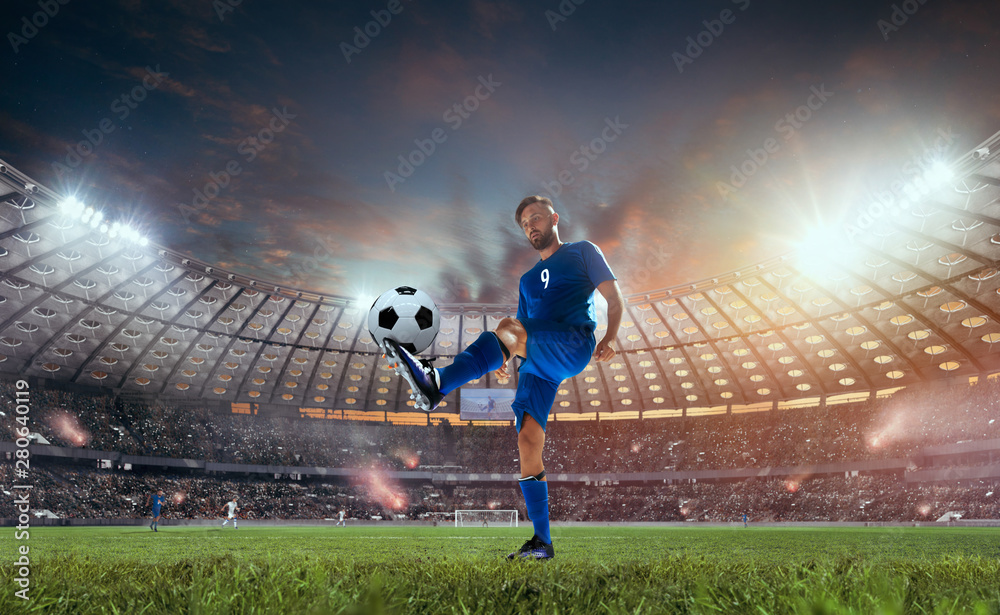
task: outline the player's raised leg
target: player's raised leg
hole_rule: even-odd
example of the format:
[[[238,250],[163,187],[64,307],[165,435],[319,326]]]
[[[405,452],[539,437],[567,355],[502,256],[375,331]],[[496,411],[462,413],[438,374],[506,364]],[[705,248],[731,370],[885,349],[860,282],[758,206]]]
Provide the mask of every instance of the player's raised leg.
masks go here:
[[[513,318],[503,318],[494,332],[484,332],[462,352],[458,354],[450,365],[439,369],[433,367],[430,361],[416,358],[390,338],[386,338],[385,352],[397,373],[407,380],[413,393],[416,407],[429,412],[436,407],[444,396],[468,382],[479,378],[504,366],[512,354],[524,356],[528,333],[518,320]]]

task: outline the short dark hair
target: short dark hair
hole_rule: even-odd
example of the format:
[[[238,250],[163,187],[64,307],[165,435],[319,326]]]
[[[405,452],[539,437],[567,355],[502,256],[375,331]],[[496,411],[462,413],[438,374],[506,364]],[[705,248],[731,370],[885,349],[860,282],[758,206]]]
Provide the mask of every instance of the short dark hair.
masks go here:
[[[541,203],[555,210],[552,202],[549,198],[542,196],[535,195],[524,198],[519,204],[515,213],[515,221],[519,228],[521,227],[521,215],[526,207],[532,204]]]

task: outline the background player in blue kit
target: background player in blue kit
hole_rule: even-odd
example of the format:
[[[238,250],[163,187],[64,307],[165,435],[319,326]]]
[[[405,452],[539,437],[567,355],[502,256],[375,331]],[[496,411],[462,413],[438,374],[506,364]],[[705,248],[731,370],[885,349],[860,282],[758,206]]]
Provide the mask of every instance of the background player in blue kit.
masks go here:
[[[152,500],[152,507],[151,512],[152,516],[152,520],[149,527],[154,531],[158,531],[158,524],[161,514],[161,505],[166,502],[166,498],[162,489],[155,494],[151,494],[147,496],[147,505],[149,505]]]
[[[407,379],[415,396],[415,405],[427,412],[435,408],[446,394],[494,370],[500,378],[509,378],[507,364],[512,354],[521,357],[518,386],[512,408],[515,414],[521,471],[520,485],[535,533],[511,558],[547,559],[554,556],[548,517],[548,491],[542,457],[547,419],[560,383],[580,373],[591,360],[607,361],[616,355],[614,343],[624,308],[624,301],[616,279],[598,247],[587,241],[564,243],[558,238],[558,216],[548,198],[531,195],[520,202],[514,218],[540,257],[540,261],[521,277],[517,317],[501,319],[495,331],[483,333],[447,367],[436,369],[429,361],[416,359],[393,340],[386,338],[386,354],[400,375]],[[594,290],[604,295],[608,305],[607,331],[599,342],[595,339]]]

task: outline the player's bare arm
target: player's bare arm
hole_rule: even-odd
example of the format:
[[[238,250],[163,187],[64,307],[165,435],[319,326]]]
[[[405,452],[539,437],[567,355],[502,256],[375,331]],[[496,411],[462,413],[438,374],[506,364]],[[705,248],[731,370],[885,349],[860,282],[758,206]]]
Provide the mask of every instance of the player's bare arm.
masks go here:
[[[617,354],[613,344],[616,339],[624,309],[624,299],[617,281],[613,279],[600,284],[597,289],[606,300],[608,305],[608,320],[606,334],[596,345],[593,357],[595,361],[608,361]]]

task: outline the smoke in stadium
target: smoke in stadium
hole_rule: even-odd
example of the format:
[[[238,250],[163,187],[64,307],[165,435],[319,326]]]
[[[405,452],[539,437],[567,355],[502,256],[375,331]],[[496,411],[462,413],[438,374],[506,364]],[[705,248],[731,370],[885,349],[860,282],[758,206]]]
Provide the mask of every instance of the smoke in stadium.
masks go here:
[[[77,417],[69,412],[65,411],[58,411],[49,414],[48,419],[49,426],[64,440],[72,444],[73,446],[82,447],[86,446],[90,440],[90,435],[87,430],[82,427]]]
[[[401,488],[399,484],[392,480],[388,473],[379,468],[373,467],[362,471],[358,479],[359,484],[371,500],[392,511],[405,511],[408,505],[408,498],[407,491]]]

